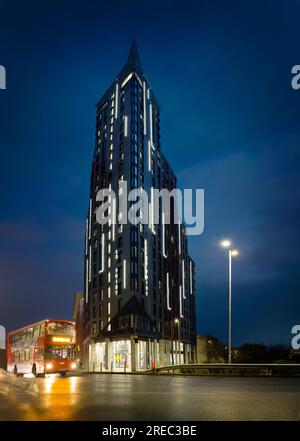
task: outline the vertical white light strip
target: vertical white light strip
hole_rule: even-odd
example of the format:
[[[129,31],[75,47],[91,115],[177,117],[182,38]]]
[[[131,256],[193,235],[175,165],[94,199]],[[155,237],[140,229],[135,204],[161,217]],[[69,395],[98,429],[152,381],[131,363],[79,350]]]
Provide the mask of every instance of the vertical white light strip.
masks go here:
[[[186,299],[185,290],[185,262],[186,261],[182,260],[182,288],[183,298]]]
[[[88,288],[89,284],[88,279],[88,274],[89,260],[87,257],[86,262],[86,281],[85,296],[86,294],[85,298],[86,304],[88,301]]]
[[[193,292],[193,282],[192,267],[192,263],[190,260],[190,294],[194,293]]]
[[[169,283],[169,273],[167,273],[166,276],[166,283],[167,299],[167,309],[170,310],[171,310],[170,303],[170,298]]]
[[[144,269],[145,287],[145,295],[148,296],[148,243],[146,237],[144,240]]]
[[[88,236],[90,240],[91,236],[91,227],[92,211],[92,199],[90,199],[89,212],[89,236]]]
[[[89,235],[88,230],[88,219],[86,219],[86,225],[85,240],[86,238],[85,243],[85,253],[87,256],[88,250],[88,233]]]
[[[115,295],[118,295],[118,269],[119,268],[115,267]]]
[[[112,204],[111,187],[111,182],[109,185],[109,190],[110,192],[108,198],[109,207],[108,208],[108,213],[109,217],[108,222],[109,227],[111,227],[112,223],[113,210],[112,209]]]
[[[152,209],[151,200],[148,204],[148,224],[150,229],[152,230]]]
[[[146,91],[145,80],[143,83],[143,102],[144,118],[144,134],[145,136],[147,132],[146,128],[147,126],[146,117]]]
[[[105,237],[104,233],[102,233],[101,240],[101,268],[99,272],[100,273],[102,273],[104,271],[105,263],[104,261],[105,257],[104,249],[105,245]]]
[[[115,235],[116,219],[116,200],[114,196],[112,203],[112,234],[112,240],[115,241]]]
[[[126,116],[124,116],[124,136],[127,137],[128,131],[128,117]]]
[[[150,133],[150,139],[151,147],[153,147],[153,113],[152,104],[150,101],[149,106],[149,117]]]
[[[148,141],[148,170],[151,171],[151,144],[149,140]]]
[[[118,113],[118,97],[119,87],[118,83],[116,83],[115,98],[115,119],[117,119]]]
[[[167,258],[165,247],[165,218],[164,211],[162,214],[162,245],[163,257]]]
[[[123,263],[123,288],[126,289],[126,261],[124,258]]]
[[[89,272],[88,270],[89,274],[89,283],[91,280],[91,245],[89,248]]]
[[[135,71],[135,76],[139,82],[142,87],[142,82],[140,78],[139,77]]]
[[[181,255],[181,225],[179,221],[178,226],[178,241],[179,251],[179,255]]]
[[[182,303],[182,288],[180,285],[179,290],[179,294],[180,310],[180,317],[183,318],[183,314]]]
[[[126,84],[132,77],[134,74],[132,71],[125,79],[122,83],[121,86],[122,89]]]
[[[151,188],[151,202],[149,212],[148,214],[149,218],[149,225],[151,222],[151,229],[154,235],[155,234],[156,234],[154,222],[154,190],[152,186]]]

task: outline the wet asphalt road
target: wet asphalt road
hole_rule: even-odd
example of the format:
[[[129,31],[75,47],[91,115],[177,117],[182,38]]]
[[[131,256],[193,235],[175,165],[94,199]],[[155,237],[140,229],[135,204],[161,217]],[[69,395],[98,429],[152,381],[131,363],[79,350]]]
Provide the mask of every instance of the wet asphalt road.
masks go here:
[[[262,378],[214,377],[181,377],[161,376],[94,374],[95,375],[73,376],[62,378],[54,375],[44,378],[16,378],[7,374],[5,379],[0,379],[0,420],[100,420],[104,421],[129,420],[168,421],[223,420],[300,420],[300,378]]]

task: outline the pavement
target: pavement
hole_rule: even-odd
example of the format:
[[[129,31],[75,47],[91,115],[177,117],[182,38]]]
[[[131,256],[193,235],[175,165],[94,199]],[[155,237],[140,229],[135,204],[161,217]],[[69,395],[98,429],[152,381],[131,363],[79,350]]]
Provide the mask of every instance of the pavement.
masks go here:
[[[300,378],[252,377],[207,377],[193,376],[189,377],[115,374],[107,374],[75,375],[64,378],[52,374],[44,378],[17,378],[1,370],[0,375],[0,420],[64,420],[83,420],[116,421],[120,420],[147,421],[205,421],[228,420],[300,420]]]

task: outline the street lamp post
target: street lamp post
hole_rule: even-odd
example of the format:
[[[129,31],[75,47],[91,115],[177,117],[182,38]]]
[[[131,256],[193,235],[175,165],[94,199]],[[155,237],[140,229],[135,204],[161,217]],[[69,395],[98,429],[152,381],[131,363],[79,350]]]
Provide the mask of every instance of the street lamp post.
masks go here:
[[[229,313],[228,322],[228,363],[231,364],[232,360],[232,257],[238,255],[238,251],[236,249],[232,249],[230,240],[224,240],[220,243],[223,247],[228,248],[228,254],[229,264],[228,271],[229,269],[228,286],[228,298],[229,308],[228,315]]]

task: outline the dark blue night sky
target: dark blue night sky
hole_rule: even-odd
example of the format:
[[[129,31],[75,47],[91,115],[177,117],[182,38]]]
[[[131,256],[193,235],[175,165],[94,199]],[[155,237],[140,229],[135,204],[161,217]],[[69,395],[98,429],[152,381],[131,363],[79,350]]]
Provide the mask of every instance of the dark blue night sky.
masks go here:
[[[227,330],[227,258],[217,243],[223,236],[232,238],[241,251],[233,266],[233,343],[238,344],[247,341],[289,344],[292,325],[300,323],[300,232],[300,180],[299,175],[300,153],[300,92],[291,88],[291,67],[300,63],[299,39],[300,1],[162,1],[42,1],[13,2],[2,0],[0,6],[0,62],[7,70],[7,91],[0,91],[1,202],[0,221],[0,322],[10,329],[49,316],[68,318],[72,315],[73,292],[82,290],[84,221],[87,207],[90,169],[95,129],[95,103],[125,63],[132,39],[136,39],[142,64],[161,107],[162,148],[178,177],[180,187],[205,189],[205,230],[203,235],[190,239],[190,251],[197,264],[197,304],[198,332],[210,332],[225,341]]]

